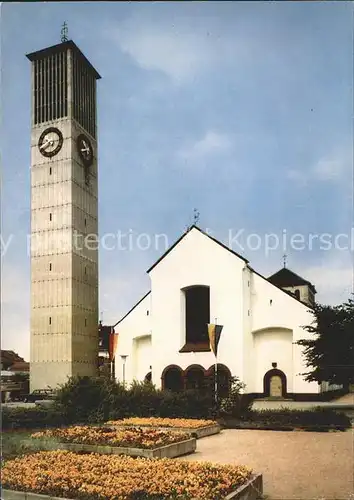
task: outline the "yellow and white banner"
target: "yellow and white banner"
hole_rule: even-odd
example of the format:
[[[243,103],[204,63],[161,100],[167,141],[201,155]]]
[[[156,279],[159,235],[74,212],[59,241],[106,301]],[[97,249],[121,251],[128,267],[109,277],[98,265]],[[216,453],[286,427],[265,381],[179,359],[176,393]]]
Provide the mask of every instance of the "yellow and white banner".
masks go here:
[[[223,327],[222,325],[210,324],[208,324],[208,331],[210,346],[211,350],[213,351],[215,356],[217,356],[217,351],[220,338]]]

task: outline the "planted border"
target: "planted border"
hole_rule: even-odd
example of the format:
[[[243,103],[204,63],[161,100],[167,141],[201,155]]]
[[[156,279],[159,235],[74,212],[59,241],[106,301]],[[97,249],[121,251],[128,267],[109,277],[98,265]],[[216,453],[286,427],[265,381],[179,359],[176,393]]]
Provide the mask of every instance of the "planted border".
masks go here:
[[[21,457],[5,462],[2,471],[3,488],[10,491],[9,495],[22,491],[22,500],[28,492],[55,497],[63,497],[77,499],[94,500],[98,498],[137,499],[152,500],[174,498],[181,500],[217,500],[256,499],[261,493],[261,484],[253,482],[258,476],[254,475],[252,470],[242,465],[224,465],[207,462],[192,462],[183,460],[134,458],[125,456],[113,456],[94,454],[84,455],[61,450],[49,452],[42,452]],[[242,496],[246,489],[252,496]],[[250,487],[246,488],[249,482]]]
[[[126,455],[134,457],[155,458],[173,458],[196,452],[196,438],[190,438],[185,440],[150,449],[142,448],[99,445],[79,443],[59,442],[54,441],[38,440],[38,448],[45,451],[65,450],[75,452],[94,453],[114,455]],[[25,445],[29,445],[33,444],[33,440],[26,440],[22,442]]]
[[[107,422],[108,425],[116,429],[121,429],[129,427],[134,428],[147,428],[156,430],[178,432],[184,432],[198,439],[219,433],[221,431],[221,427],[218,422],[211,420],[185,419],[173,418],[133,418],[135,417],[121,420],[111,421]]]
[[[140,428],[147,428],[155,430],[167,431],[176,432],[180,432],[182,431],[186,433],[191,435],[197,439],[220,433],[222,429],[219,424],[209,425],[204,427],[196,428],[167,427],[157,427],[138,425],[135,427]],[[111,424],[111,428],[118,429],[124,429],[126,426],[112,425]]]
[[[263,498],[263,484],[262,475],[258,474],[251,477],[247,482],[224,497],[219,500],[258,500]],[[58,497],[34,493],[30,492],[26,492],[3,489],[2,492],[2,496],[3,500],[77,500],[75,499],[68,499],[64,497]],[[191,500],[198,500],[196,497]]]
[[[146,428],[145,429],[134,427],[119,429],[114,427],[102,426],[91,426],[83,425],[81,426],[73,426],[66,428],[49,429],[43,432],[38,432],[31,435],[32,439],[56,440],[58,442],[93,445],[98,445],[115,447],[151,449],[183,441],[191,437],[187,432],[174,432],[170,430],[165,431],[160,429]]]

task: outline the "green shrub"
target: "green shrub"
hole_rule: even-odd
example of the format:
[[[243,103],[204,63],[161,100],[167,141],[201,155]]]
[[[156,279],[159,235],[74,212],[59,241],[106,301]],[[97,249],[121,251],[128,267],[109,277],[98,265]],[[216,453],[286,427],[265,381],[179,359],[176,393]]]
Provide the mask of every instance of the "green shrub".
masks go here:
[[[287,426],[307,428],[315,428],[319,427],[328,428],[333,428],[343,430],[351,427],[351,423],[350,418],[343,413],[337,412],[328,408],[316,408],[312,410],[293,410],[289,409],[273,410],[253,410],[249,413],[248,420],[259,423],[272,425]]]
[[[58,410],[64,415],[66,421],[70,423],[103,422],[109,419],[112,408],[116,407],[118,403],[122,401],[126,395],[126,391],[122,385],[104,377],[93,378],[85,376],[86,377],[73,377],[65,384],[61,386],[57,393],[54,406]]]
[[[146,382],[134,382],[127,388],[121,384],[104,377],[91,378],[87,377],[73,377],[58,389],[53,405],[49,408],[13,409],[3,416],[4,428],[20,427],[29,429],[41,427],[79,423],[100,423],[110,420],[116,420],[131,416],[144,417],[154,416],[158,417],[201,418],[215,418],[218,412],[214,400],[212,391],[187,390],[176,393],[160,390],[150,383]],[[246,404],[246,399],[242,396],[237,415]]]
[[[194,390],[183,391],[179,393],[158,390],[149,382],[133,382],[129,388],[125,388],[120,384],[103,377],[97,378],[77,377],[69,380],[58,392],[54,407],[64,415],[66,420],[71,423],[87,423],[102,422],[113,419],[119,419],[132,416],[143,417],[155,416],[160,417],[203,418],[210,418],[214,412],[212,394],[202,394]]]
[[[31,429],[47,427],[53,427],[62,425],[66,423],[65,417],[58,409],[52,408],[33,408],[13,407],[15,408],[4,407],[2,410],[2,429],[6,430],[13,429]]]
[[[231,382],[231,386],[229,396],[226,398],[222,398],[220,402],[220,417],[231,417],[241,419],[246,418],[250,413],[253,401],[253,397],[247,394],[242,393],[246,386],[238,377],[232,377]]]

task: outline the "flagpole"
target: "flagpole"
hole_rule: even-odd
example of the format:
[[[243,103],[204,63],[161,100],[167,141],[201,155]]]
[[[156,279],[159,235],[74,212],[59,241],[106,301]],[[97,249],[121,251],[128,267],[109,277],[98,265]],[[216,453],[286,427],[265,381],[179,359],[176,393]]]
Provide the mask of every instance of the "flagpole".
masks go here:
[[[215,350],[215,386],[215,405],[217,409],[218,395],[218,391],[217,374],[217,347]],[[215,325],[217,325],[217,318],[215,318]]]
[[[215,404],[217,407],[218,395],[218,391],[217,374],[217,356],[215,356]]]

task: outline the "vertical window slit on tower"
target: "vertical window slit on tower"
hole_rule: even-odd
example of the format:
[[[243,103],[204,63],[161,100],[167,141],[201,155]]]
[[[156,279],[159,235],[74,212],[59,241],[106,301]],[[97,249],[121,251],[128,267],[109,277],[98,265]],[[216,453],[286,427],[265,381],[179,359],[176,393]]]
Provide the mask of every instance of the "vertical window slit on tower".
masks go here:
[[[68,99],[67,92],[67,64],[68,52],[64,53],[64,80],[63,84],[64,90],[64,116],[67,116],[67,97]]]
[[[49,220],[52,221],[52,213],[50,213],[49,216]]]
[[[49,167],[49,175],[52,175],[52,167]]]
[[[34,123],[37,124],[38,122],[38,87],[37,83],[38,65],[38,61],[34,61],[33,72],[34,70]]]
[[[49,55],[48,60],[48,86],[47,84],[48,90],[48,120],[51,120],[52,118],[52,113],[51,115],[52,107],[52,86],[51,69],[52,65],[51,61],[51,57]]]
[[[49,263],[49,271],[53,270],[52,269],[52,263]]]
[[[43,122],[43,62],[41,59],[39,62],[39,88],[40,92],[39,101],[39,119],[40,123]]]
[[[59,52],[47,56],[47,57],[33,61],[33,118],[34,124],[39,124],[48,121],[55,120],[62,117],[67,116],[68,99],[67,86],[67,52]]]
[[[50,326],[52,322],[52,318],[50,317],[49,317],[49,324]]]
[[[54,121],[57,117],[57,111],[56,107],[57,99],[57,54],[54,54],[53,57],[53,119]]]
[[[78,54],[74,53],[73,56],[73,117],[95,138],[95,77],[89,72],[87,67]]]
[[[45,71],[45,83],[44,87],[45,91],[45,116],[44,120],[47,121],[48,121],[48,107],[49,95],[48,86],[49,82],[48,73],[48,58],[46,58],[44,59]]]

